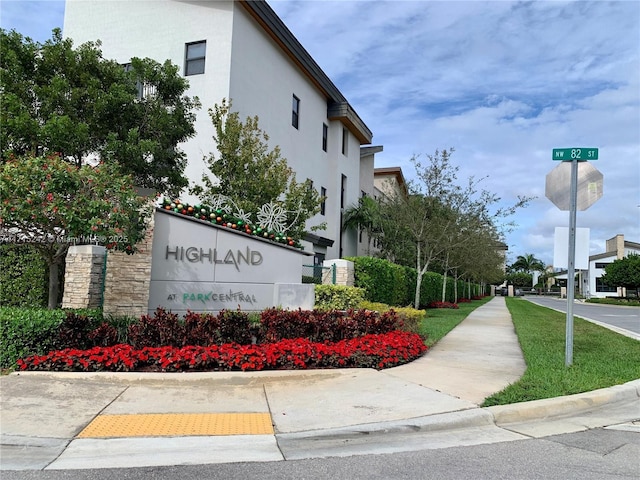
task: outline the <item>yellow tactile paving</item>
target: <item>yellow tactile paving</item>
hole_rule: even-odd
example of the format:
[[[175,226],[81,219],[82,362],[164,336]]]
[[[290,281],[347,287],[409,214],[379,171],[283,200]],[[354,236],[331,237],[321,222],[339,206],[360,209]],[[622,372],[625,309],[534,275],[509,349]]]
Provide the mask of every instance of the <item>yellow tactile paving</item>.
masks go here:
[[[126,437],[159,436],[207,436],[275,434],[269,413],[181,413],[179,414],[146,414],[98,415],[77,437],[84,438]]]

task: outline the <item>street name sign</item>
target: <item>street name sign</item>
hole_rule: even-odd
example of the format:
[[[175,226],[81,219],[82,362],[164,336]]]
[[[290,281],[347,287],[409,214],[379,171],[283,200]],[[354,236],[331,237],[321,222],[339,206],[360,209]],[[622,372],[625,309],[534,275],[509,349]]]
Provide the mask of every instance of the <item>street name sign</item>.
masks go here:
[[[552,149],[552,159],[558,161],[569,161],[576,160],[580,161],[593,160],[598,160],[598,148],[563,148],[559,149]]]

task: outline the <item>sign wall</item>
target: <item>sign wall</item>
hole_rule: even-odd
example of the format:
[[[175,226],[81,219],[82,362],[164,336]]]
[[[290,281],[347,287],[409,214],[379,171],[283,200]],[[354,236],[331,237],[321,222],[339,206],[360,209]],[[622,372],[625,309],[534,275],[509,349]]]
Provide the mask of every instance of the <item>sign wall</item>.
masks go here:
[[[314,296],[314,285],[301,284],[302,265],[307,262],[310,254],[218,226],[159,210],[155,213],[155,224],[152,249],[152,261],[149,312],[153,312],[158,306],[183,315],[187,310],[215,312],[225,309],[229,310],[258,311],[274,306],[309,309],[313,308]]]

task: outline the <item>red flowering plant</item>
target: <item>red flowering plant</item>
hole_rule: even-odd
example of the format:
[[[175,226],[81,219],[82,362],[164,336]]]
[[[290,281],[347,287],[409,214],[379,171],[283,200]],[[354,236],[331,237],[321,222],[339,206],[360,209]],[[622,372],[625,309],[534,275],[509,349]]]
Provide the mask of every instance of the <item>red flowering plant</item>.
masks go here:
[[[314,342],[304,339],[287,339],[274,343],[255,345],[243,345],[235,343],[208,346],[162,347],[146,347],[138,350],[129,345],[121,344],[108,347],[95,347],[87,350],[69,349],[53,351],[46,355],[36,355],[18,360],[17,365],[20,370],[41,371],[81,371],[85,372],[108,371],[156,371],[167,372],[190,371],[257,371],[267,369],[347,368],[386,368],[409,362],[419,357],[426,349],[422,338],[416,334],[397,330],[383,334],[371,334],[335,342]]]
[[[431,308],[450,309],[458,309],[459,307],[457,303],[447,302],[437,301],[435,301],[428,304],[427,308]]]
[[[152,315],[145,315],[128,327],[128,344],[115,344],[118,336],[113,326],[103,323],[92,331],[86,332],[87,322],[71,316],[61,326],[60,345],[69,347],[43,355],[32,355],[16,362],[20,370],[88,371],[210,371],[327,368],[358,367],[382,369],[411,361],[427,350],[420,335],[399,330],[402,325],[395,312],[391,311],[381,314],[365,310],[333,311],[289,311],[272,308],[262,312],[259,325],[250,323],[246,311],[222,311],[218,314],[188,312],[184,319],[180,319],[177,315],[160,308]]]
[[[132,254],[136,249],[135,245],[144,237],[150,207],[145,199],[139,196],[134,187],[132,178],[121,173],[117,165],[111,162],[95,166],[85,165],[78,167],[55,155],[41,157],[27,156],[21,157],[11,157],[0,163],[0,230],[3,234],[0,240],[12,243],[28,243],[33,245],[49,266],[51,278],[56,278],[58,268],[62,265],[69,245],[98,243],[109,249],[117,250]],[[49,308],[55,308],[58,295],[58,283],[50,282]]]

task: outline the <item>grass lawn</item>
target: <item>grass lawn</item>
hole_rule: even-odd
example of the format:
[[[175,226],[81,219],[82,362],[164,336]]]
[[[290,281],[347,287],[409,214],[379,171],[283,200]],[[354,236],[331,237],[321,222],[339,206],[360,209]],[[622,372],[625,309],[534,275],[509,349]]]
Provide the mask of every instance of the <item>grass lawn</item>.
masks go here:
[[[434,345],[469,315],[472,311],[494,298],[489,296],[479,300],[475,300],[470,303],[459,303],[459,309],[428,309],[426,318],[422,322],[419,333],[426,337],[425,344],[429,347]]]
[[[640,378],[640,342],[578,318],[574,317],[573,365],[565,368],[565,340],[566,314],[539,306],[520,298],[506,298],[507,306],[511,314],[527,366],[526,370],[522,378],[502,391],[486,399],[483,406],[499,405],[575,394],[620,384]]]

